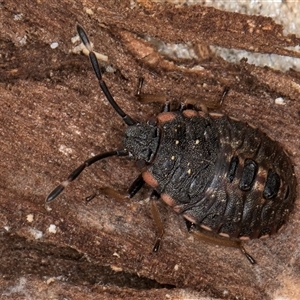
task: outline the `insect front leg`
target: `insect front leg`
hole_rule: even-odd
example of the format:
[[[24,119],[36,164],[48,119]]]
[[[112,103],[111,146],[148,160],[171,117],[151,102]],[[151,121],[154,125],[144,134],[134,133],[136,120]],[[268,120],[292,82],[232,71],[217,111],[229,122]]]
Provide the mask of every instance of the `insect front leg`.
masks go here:
[[[164,234],[164,229],[162,221],[160,217],[160,214],[157,207],[157,201],[160,197],[160,195],[154,190],[153,190],[150,196],[151,213],[153,218],[157,236],[156,241],[153,248],[153,252],[157,252],[159,250],[162,238]],[[142,176],[142,174],[140,174],[134,181],[129,188],[127,196],[123,195],[117,191],[111,188],[107,187],[101,189],[101,192],[108,196],[110,196],[118,200],[124,200],[126,197],[131,198],[141,189],[145,182]]]
[[[135,194],[142,188],[145,183],[144,179],[143,178],[141,173],[134,181],[131,185],[128,190],[128,197],[130,198],[134,197]]]
[[[135,195],[143,186],[145,182],[144,181],[141,174],[134,180],[134,181],[129,188],[127,194],[125,192],[124,194],[110,187],[101,187],[97,193],[93,195],[86,198],[87,202],[91,201],[95,196],[100,194],[103,195],[113,198],[120,201],[123,201],[129,198],[130,199],[135,196]]]

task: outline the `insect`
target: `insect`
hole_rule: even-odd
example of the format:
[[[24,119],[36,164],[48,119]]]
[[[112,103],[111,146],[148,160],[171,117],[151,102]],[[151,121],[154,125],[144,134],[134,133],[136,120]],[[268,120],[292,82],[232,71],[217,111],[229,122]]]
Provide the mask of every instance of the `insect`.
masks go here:
[[[152,199],[160,198],[187,221],[188,229],[198,238],[198,230],[204,230],[205,234],[219,237],[220,244],[229,245],[240,248],[252,264],[254,260],[241,245],[240,240],[265,237],[276,233],[286,221],[296,199],[296,180],[292,162],[280,144],[273,140],[260,130],[246,123],[219,113],[210,113],[187,108],[183,104],[178,111],[171,111],[169,103],[165,104],[163,111],[157,116],[155,121],[151,120],[145,123],[136,121],[124,112],[115,101],[103,80],[99,65],[84,29],[77,24],[77,31],[81,40],[89,52],[89,58],[103,93],[115,111],[121,116],[127,127],[121,149],[99,154],[88,159],[70,174],[68,178],[56,187],[46,198],[46,202],[50,202],[58,196],[70,182],[76,179],[85,168],[98,161],[113,156],[128,156],[144,163],[144,169],[129,188],[129,198],[133,197],[145,183],[153,188]],[[154,220],[157,225],[159,235],[153,251],[157,251],[163,232],[161,222],[153,205]]]

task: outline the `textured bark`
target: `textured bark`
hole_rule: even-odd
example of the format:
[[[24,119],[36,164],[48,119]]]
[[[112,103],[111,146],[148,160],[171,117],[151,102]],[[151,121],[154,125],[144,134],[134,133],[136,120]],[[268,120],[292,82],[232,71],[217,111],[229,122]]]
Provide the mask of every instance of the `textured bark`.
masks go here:
[[[108,55],[109,62],[118,72],[105,74],[105,79],[113,94],[124,110],[134,118],[142,121],[160,112],[159,105],[142,104],[134,97],[139,77],[145,77],[144,92],[167,95],[168,99],[178,101],[188,98],[210,102],[217,102],[225,85],[231,88],[220,111],[262,128],[270,137],[282,143],[294,160],[296,177],[300,178],[299,127],[300,121],[299,74],[292,70],[286,73],[253,66],[244,61],[236,66],[206,52],[202,59],[191,61],[165,59],[152,45],[137,37],[146,34],[166,42],[192,42],[198,50],[210,44],[259,52],[300,56],[284,47],[299,44],[300,40],[293,36],[283,36],[282,27],[269,18],[231,13],[203,7],[143,6],[131,9],[128,1],[49,1],[16,3],[10,0],[0,3],[1,98],[0,141],[1,146],[0,217],[1,256],[0,261],[0,290],[3,299],[64,299],[102,299],[112,297],[116,299],[170,299],[210,297],[217,299],[273,299],[276,295],[299,299],[300,270],[299,248],[300,212],[298,199],[289,223],[279,235],[263,240],[247,242],[244,246],[259,263],[252,267],[237,249],[220,247],[195,240],[189,237],[182,219],[163,205],[159,205],[166,231],[160,251],[156,254],[152,253],[155,231],[147,201],[136,201],[146,198],[150,191],[146,188],[131,201],[111,199],[100,194],[87,205],[83,199],[105,185],[124,192],[141,170],[132,162],[123,158],[111,158],[91,167],[54,202],[46,207],[44,200],[47,193],[83,161],[94,154],[121,147],[122,132],[126,127],[105,100],[99,89],[87,57],[72,53],[72,37],[76,35],[74,26],[77,21],[85,27],[98,52]],[[284,97],[286,105],[276,105],[273,100],[278,97]],[[59,42],[57,49],[49,47],[52,42]],[[204,69],[191,68],[200,64]]]

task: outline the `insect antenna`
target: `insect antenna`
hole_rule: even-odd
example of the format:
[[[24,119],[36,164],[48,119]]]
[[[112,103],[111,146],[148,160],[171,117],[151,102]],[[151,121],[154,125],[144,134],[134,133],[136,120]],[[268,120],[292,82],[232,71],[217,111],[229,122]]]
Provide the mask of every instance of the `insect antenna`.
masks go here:
[[[89,52],[89,58],[94,71],[98,80],[100,87],[102,90],[107,99],[114,109],[123,119],[125,123],[129,126],[135,125],[137,123],[132,118],[123,111],[115,101],[110,92],[106,84],[102,78],[102,74],[99,65],[98,61],[94,52],[91,45],[87,35],[83,28],[78,24],[77,23],[76,28],[77,32],[82,42],[85,46]]]
[[[50,202],[54,200],[65,188],[71,182],[76,179],[85,168],[98,161],[105,158],[113,156],[128,156],[128,152],[125,150],[115,150],[117,151],[112,151],[99,154],[88,159],[77,168],[68,176],[67,180],[66,180],[61,183],[47,196],[45,200],[46,202]]]
[[[102,75],[97,58],[93,50],[90,42],[86,33],[82,27],[77,23],[76,28],[77,32],[82,42],[85,46],[89,53],[89,58],[94,71],[96,76],[98,80],[99,85],[105,96],[114,109],[122,118],[126,125],[131,126],[137,123],[128,115],[123,111],[115,101],[102,77]],[[58,185],[46,198],[45,202],[50,202],[54,200],[58,195],[60,195],[65,188],[71,182],[77,178],[85,168],[98,161],[105,158],[113,156],[127,156],[129,155],[128,151],[122,149],[99,154],[95,156],[88,159],[77,168],[69,175],[67,179]]]

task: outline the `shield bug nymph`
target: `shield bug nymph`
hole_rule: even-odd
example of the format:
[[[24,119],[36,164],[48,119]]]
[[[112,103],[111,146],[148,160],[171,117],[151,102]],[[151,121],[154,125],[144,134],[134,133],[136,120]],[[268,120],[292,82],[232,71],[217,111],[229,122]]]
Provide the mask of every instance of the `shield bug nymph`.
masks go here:
[[[187,220],[188,228],[199,238],[198,229],[214,235],[211,239],[217,243],[240,248],[253,264],[253,259],[242,247],[240,241],[244,239],[253,239],[268,236],[277,232],[286,221],[296,198],[296,180],[292,162],[280,144],[273,140],[260,130],[246,123],[222,114],[190,109],[182,105],[179,110],[171,111],[168,102],[161,113],[157,115],[155,122],[152,120],[145,123],[136,121],[124,112],[115,101],[103,80],[99,65],[84,29],[77,24],[77,31],[81,40],[89,52],[89,57],[100,86],[107,100],[128,126],[125,131],[122,148],[97,155],[87,160],[71,173],[68,178],[55,188],[46,198],[46,203],[54,200],[64,189],[73,180],[88,166],[102,159],[114,156],[128,156],[143,162],[145,166],[142,172],[129,188],[129,198],[133,197],[146,183],[153,188],[152,199],[161,199]],[[152,209],[159,236],[154,248],[156,252],[164,231],[154,204]]]

